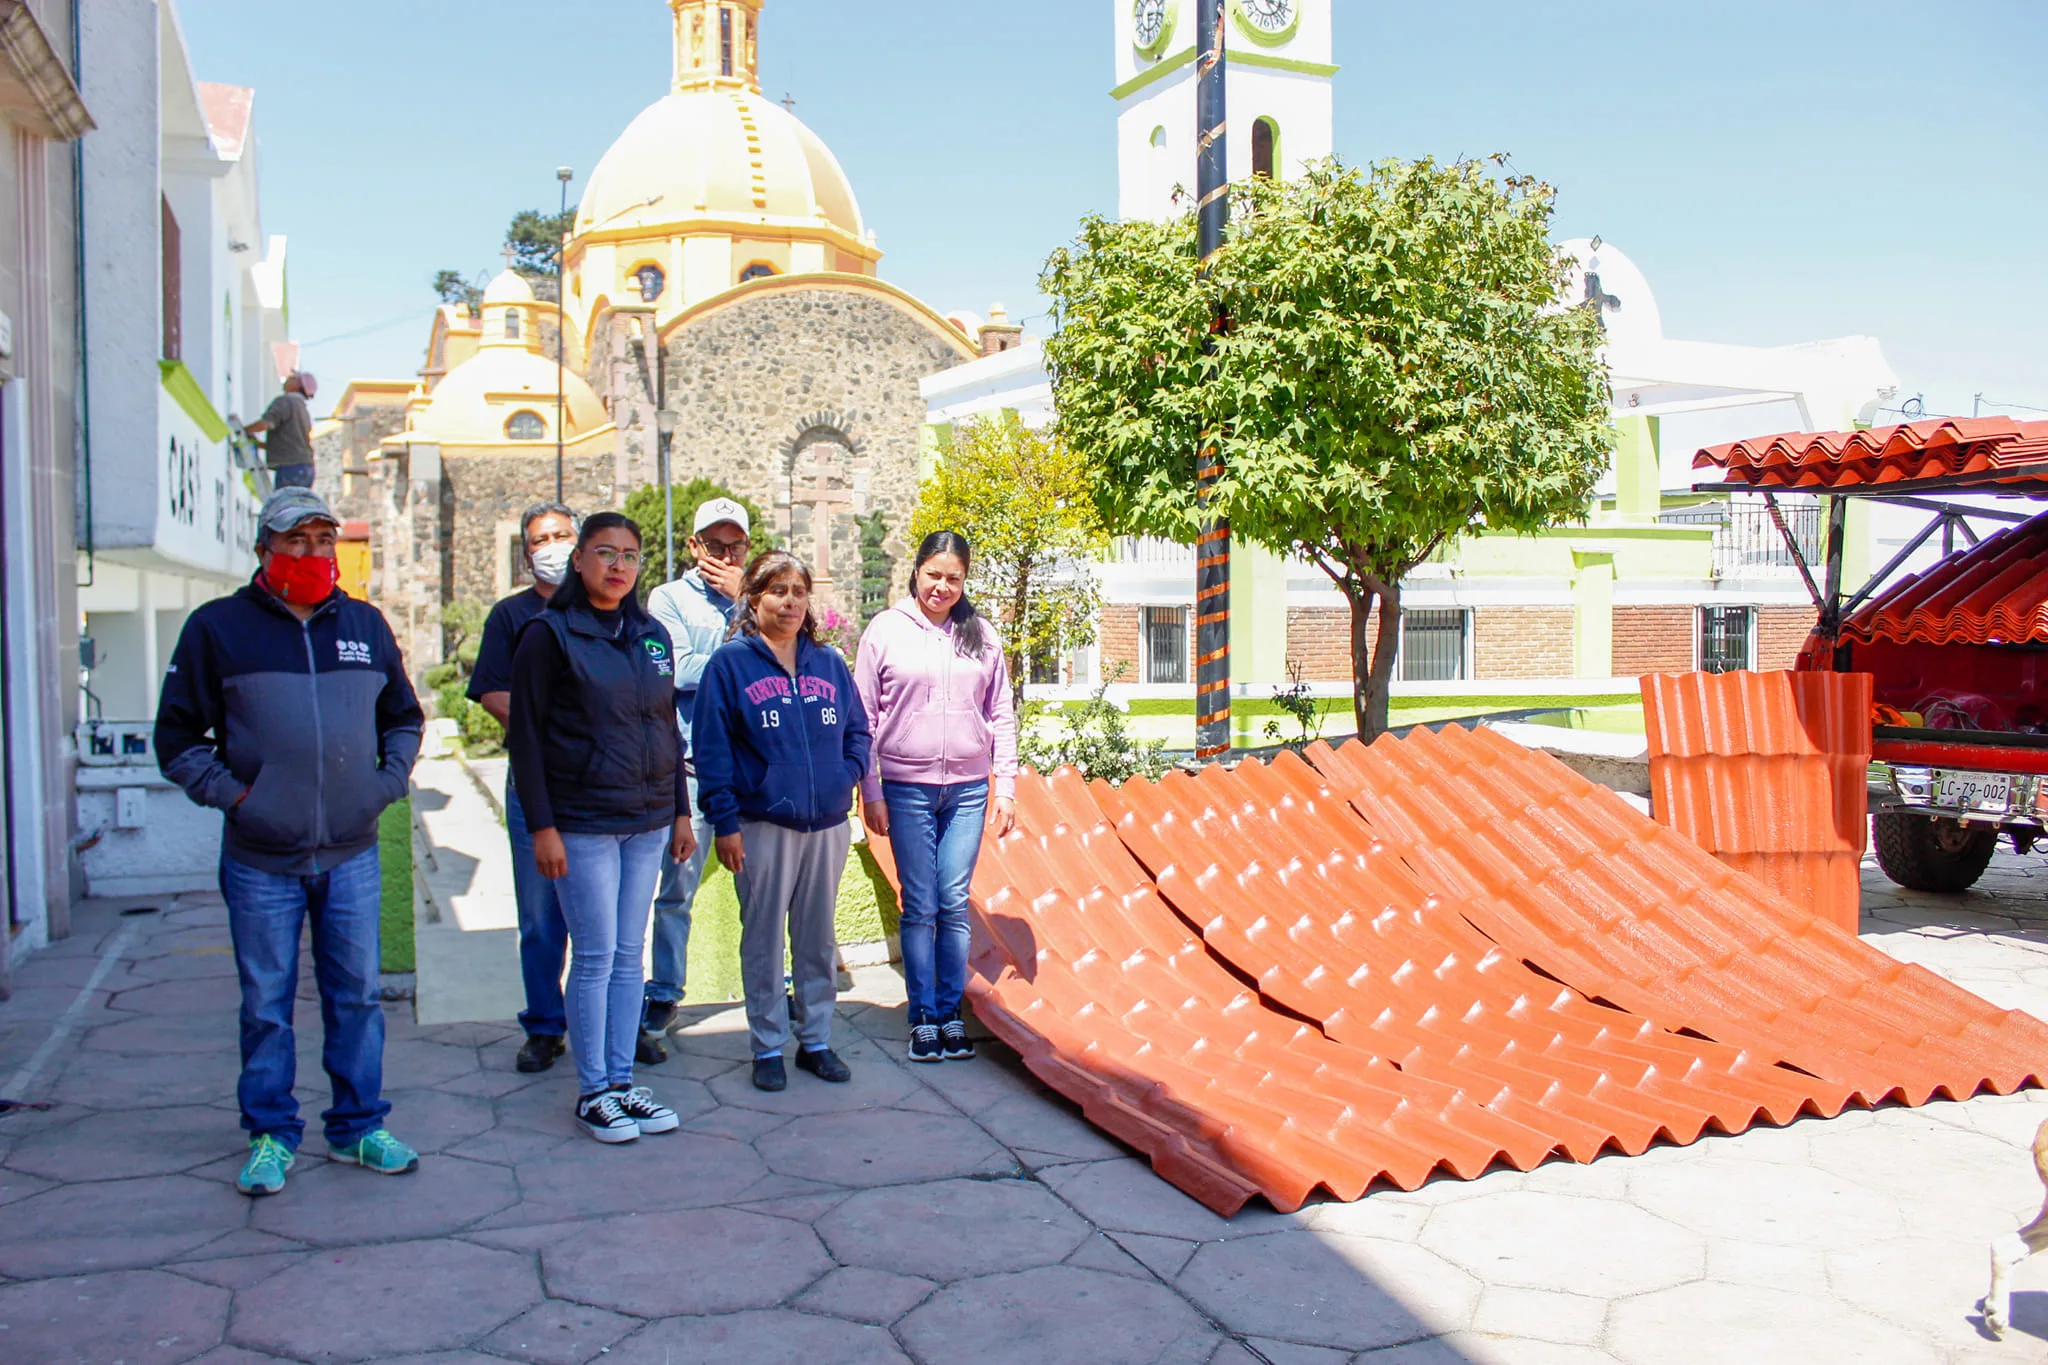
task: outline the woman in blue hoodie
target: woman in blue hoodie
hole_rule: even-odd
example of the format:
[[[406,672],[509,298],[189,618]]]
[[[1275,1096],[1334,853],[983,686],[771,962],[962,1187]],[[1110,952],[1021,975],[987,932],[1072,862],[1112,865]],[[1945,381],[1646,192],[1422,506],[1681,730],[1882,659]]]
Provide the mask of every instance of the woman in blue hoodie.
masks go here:
[[[791,1027],[783,974],[785,925],[792,968],[799,1067],[833,1083],[851,1079],[847,1066],[829,1047],[837,986],[834,917],[838,887],[850,847],[852,793],[868,767],[870,728],[850,671],[841,655],[816,639],[810,570],[787,552],[769,551],[749,563],[734,612],[733,637],[713,655],[700,680],[692,728],[701,809],[715,830],[717,857],[735,876],[742,920],[741,958],[757,1088],[785,1089],[784,1050]]]

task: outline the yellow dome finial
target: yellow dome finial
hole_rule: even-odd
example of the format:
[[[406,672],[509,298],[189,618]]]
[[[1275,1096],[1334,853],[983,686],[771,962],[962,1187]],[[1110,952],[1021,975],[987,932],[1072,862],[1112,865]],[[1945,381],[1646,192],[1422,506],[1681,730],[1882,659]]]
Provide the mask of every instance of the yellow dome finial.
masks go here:
[[[759,16],[764,0],[668,0],[674,16],[674,92],[725,84],[758,91],[758,44]]]

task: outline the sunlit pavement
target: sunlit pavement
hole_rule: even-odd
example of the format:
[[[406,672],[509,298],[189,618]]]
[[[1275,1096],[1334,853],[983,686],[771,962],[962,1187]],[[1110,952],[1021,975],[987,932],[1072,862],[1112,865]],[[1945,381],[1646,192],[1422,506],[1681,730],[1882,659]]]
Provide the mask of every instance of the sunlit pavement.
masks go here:
[[[0,1116],[0,1360],[38,1365],[373,1361],[840,1362],[1479,1362],[2035,1361],[2048,1359],[2048,1259],[2017,1272],[2013,1332],[1996,1344],[1976,1324],[1988,1243],[2041,1205],[2026,1145],[2048,1106],[2040,1093],[1847,1115],[1579,1165],[1560,1163],[1277,1215],[1257,1205],[1226,1223],[1175,1191],[1041,1087],[997,1044],[974,1063],[907,1064],[899,981],[885,969],[862,973],[844,1008],[839,1041],[857,1079],[831,1087],[798,1072],[779,1096],[751,1089],[739,1011],[693,1009],[668,1062],[641,1075],[685,1120],[682,1131],[605,1149],[572,1127],[570,1072],[517,1075],[511,1026],[415,1026],[409,1005],[390,1006],[386,1075],[394,1131],[426,1153],[417,1175],[388,1179],[324,1161],[315,1118],[325,1099],[310,971],[302,974],[301,1099],[314,1128],[283,1195],[254,1203],[236,1194],[235,989],[222,908],[207,896],[124,918],[113,903],[82,906],[75,936],[25,962],[0,1017],[0,1090],[53,1104]],[[1865,929],[1872,941],[2006,1005],[2048,1014],[2048,863],[2005,855],[1968,896],[1904,894],[1865,867]]]

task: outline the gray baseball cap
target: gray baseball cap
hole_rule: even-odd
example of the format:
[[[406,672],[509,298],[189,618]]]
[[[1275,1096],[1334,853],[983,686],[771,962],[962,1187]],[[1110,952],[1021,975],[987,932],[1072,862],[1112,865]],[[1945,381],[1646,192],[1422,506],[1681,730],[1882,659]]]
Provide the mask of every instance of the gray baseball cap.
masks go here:
[[[311,489],[297,486],[287,486],[276,489],[264,502],[259,514],[259,526],[262,531],[282,534],[310,520],[323,520],[339,527],[340,522],[325,500]]]
[[[708,500],[700,505],[695,514],[693,529],[693,534],[700,534],[710,527],[723,522],[729,522],[737,526],[742,533],[750,533],[749,515],[743,505],[732,499],[720,497]]]

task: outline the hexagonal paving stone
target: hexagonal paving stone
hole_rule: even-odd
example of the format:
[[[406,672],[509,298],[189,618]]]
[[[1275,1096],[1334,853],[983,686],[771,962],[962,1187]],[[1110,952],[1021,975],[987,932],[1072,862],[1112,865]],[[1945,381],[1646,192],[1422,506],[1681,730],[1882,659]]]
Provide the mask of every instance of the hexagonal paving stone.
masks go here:
[[[833,1318],[775,1309],[718,1316],[675,1317],[649,1326],[617,1346],[605,1357],[607,1365],[729,1365],[743,1361],[789,1361],[812,1365],[907,1365],[908,1360],[886,1330]]]
[[[809,1227],[788,1220],[724,1209],[705,1209],[599,1221],[541,1250],[551,1293],[644,1317],[728,1313],[780,1304],[831,1268],[832,1262]]]
[[[1853,1361],[1861,1365],[1938,1365],[1942,1353],[1884,1323],[1829,1300],[1762,1288],[1701,1281],[1624,1301],[1611,1310],[1608,1349],[1629,1365],[1752,1365],[1766,1361]]]
[[[1427,1251],[1406,1244],[1329,1235],[1298,1229],[1200,1247],[1175,1284],[1221,1321],[1236,1330],[1353,1350],[1368,1350],[1463,1326],[1469,1320],[1479,1292],[1479,1283]]]
[[[897,1329],[905,1345],[920,1358],[933,1361],[961,1359],[961,1343],[971,1343],[974,1365],[1045,1365],[1049,1362],[1087,1362],[1091,1365],[1202,1365],[1216,1349],[1219,1339],[1179,1297],[1156,1283],[1113,1274],[1056,1266],[959,1282],[944,1289],[901,1321]]]
[[[692,1208],[729,1203],[767,1178],[769,1169],[751,1147],[738,1142],[686,1132],[649,1136],[622,1147],[603,1147],[585,1137],[556,1148],[540,1159],[527,1160],[517,1168],[522,1198],[518,1204],[486,1220],[485,1226],[495,1227],[566,1221],[651,1210]]]
[[[1198,1241],[1261,1234],[1293,1225],[1288,1218],[1255,1201],[1227,1221],[1167,1182],[1139,1160],[1126,1159],[1052,1168],[1043,1174],[1045,1181],[1092,1222],[1104,1228]]]
[[[1960,1128],[1925,1113],[1914,1113],[1910,1122],[1900,1120],[1837,1133],[1817,1132],[1811,1144],[1811,1162],[1816,1167],[1896,1197],[1934,1218],[1962,1205],[2014,1211],[2039,1198],[2040,1184],[2028,1155],[1991,1136]]]
[[[7,1164],[17,1169],[58,1181],[87,1181],[174,1174],[239,1151],[247,1142],[232,1116],[210,1106],[152,1107],[142,1128],[132,1112],[112,1112],[88,1116],[62,1129],[46,1131],[23,1139],[15,1148]]]
[[[239,1005],[239,985],[231,974],[227,977],[209,976],[139,985],[121,991],[112,999],[114,1008],[147,1015],[216,1014],[237,1009]]]
[[[177,1365],[201,1355],[221,1341],[230,1305],[229,1292],[158,1271],[128,1271],[0,1286],[0,1355],[9,1361],[47,1365],[101,1365],[117,1360],[126,1365]]]
[[[542,1299],[543,1292],[530,1255],[494,1250],[452,1240],[342,1249],[314,1257],[238,1294],[230,1337],[236,1344],[315,1362],[382,1360],[409,1352],[449,1350],[475,1340]]]
[[[1078,1247],[1091,1230],[1042,1185],[1023,1181],[950,1180],[864,1191],[849,1198],[815,1225],[837,1261],[942,1281],[1058,1263]]]
[[[368,1241],[448,1235],[515,1203],[520,1189],[511,1169],[449,1157],[424,1157],[419,1170],[409,1175],[388,1176],[304,1155],[289,1180],[288,1197],[255,1201],[250,1226],[313,1245],[338,1246]]]
[[[1822,1170],[1747,1160],[1731,1153],[1705,1155],[1636,1171],[1630,1178],[1632,1202],[1664,1218],[1710,1236],[1783,1245],[1852,1247],[1896,1234],[1901,1225],[1894,1201],[1868,1188]]]
[[[583,1365],[641,1325],[637,1319],[590,1306],[550,1299],[501,1327],[481,1344],[494,1352],[536,1365]]]
[[[6,1235],[0,1238],[0,1273],[21,1278],[153,1265],[180,1256],[246,1224],[250,1203],[227,1184],[184,1174],[56,1187],[6,1208]]]
[[[182,1105],[213,1095],[232,1097],[240,1071],[232,1027],[216,1038],[210,1050],[163,1055],[137,1055],[81,1049],[68,1060],[52,1085],[51,1096],[57,1100],[90,1108],[130,1112],[156,1105]]]
[[[1523,1192],[1445,1206],[1433,1214],[1421,1237],[1421,1244],[1489,1283],[1603,1296],[1624,1296],[1696,1279],[1704,1265],[1705,1241],[1700,1235],[1619,1201]]]
[[[393,1106],[386,1124],[409,1145],[424,1153],[440,1152],[491,1129],[497,1121],[491,1100],[427,1089],[394,1089],[386,1087],[382,1097]]]
[[[1031,1150],[1071,1160],[1106,1160],[1130,1155],[1130,1150],[1088,1123],[1074,1106],[1054,1094],[1024,1094],[1007,1097],[975,1114],[976,1122],[1007,1146]]]
[[[710,1092],[721,1104],[794,1116],[843,1112],[891,1106],[919,1089],[917,1082],[877,1050],[873,1043],[856,1042],[839,1050],[852,1072],[853,1080],[842,1084],[821,1084],[801,1073],[792,1074],[790,1088],[779,1092],[762,1092],[752,1085],[750,1068],[726,1068],[707,1082]]]
[[[975,1174],[1012,1174],[1018,1169],[1013,1158],[970,1121],[893,1109],[800,1118],[758,1140],[755,1147],[772,1168],[785,1174],[851,1186],[881,1185]]]
[[[92,1030],[82,1042],[82,1049],[116,1053],[126,1057],[150,1057],[166,1054],[189,1053],[234,1055],[238,1035],[232,999],[225,1008],[207,1012],[124,1019]]]
[[[476,1048],[402,1038],[387,1041],[383,1057],[383,1074],[385,1087],[430,1089],[480,1069]]]
[[[879,1325],[890,1323],[929,1296],[936,1287],[931,1281],[863,1267],[843,1267],[833,1270],[803,1293],[792,1305],[807,1311]]]
[[[238,973],[232,948],[220,947],[167,953],[130,963],[128,979],[139,982],[187,980],[203,978],[227,978],[226,989],[232,993],[237,990],[234,981]]]

